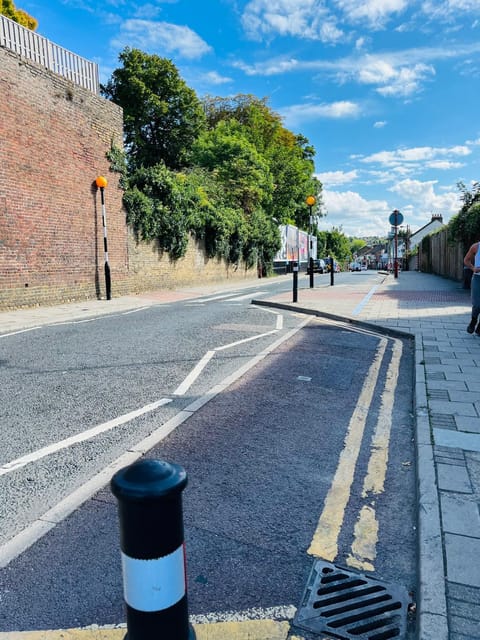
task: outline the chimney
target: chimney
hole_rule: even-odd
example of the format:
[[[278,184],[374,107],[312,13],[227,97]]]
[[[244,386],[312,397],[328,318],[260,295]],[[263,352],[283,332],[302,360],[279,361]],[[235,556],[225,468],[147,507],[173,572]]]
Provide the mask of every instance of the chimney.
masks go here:
[[[438,222],[443,223],[443,218],[442,214],[432,214],[431,222],[436,221],[440,221]]]

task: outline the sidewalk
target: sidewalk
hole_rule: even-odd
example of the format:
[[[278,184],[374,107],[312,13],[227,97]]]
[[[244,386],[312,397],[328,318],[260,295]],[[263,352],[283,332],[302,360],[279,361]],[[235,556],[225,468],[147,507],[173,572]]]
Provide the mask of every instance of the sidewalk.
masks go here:
[[[418,492],[419,585],[417,595],[417,627],[419,640],[480,640],[480,376],[480,338],[467,334],[466,329],[470,316],[470,295],[458,283],[435,276],[416,272],[402,272],[397,279],[387,274],[372,287],[372,280],[359,273],[354,285],[344,285],[338,276],[334,285],[330,286],[330,276],[315,276],[315,289],[308,288],[308,278],[301,273],[297,304],[292,302],[292,290],[280,295],[266,294],[255,304],[285,308],[358,323],[369,323],[388,331],[414,334],[416,344],[415,398]],[[47,308],[39,308],[0,313],[0,334],[24,330],[47,323],[60,322],[75,318],[80,321],[99,314],[122,312],[159,303],[217,294],[223,290],[258,285],[259,280],[161,292],[102,301],[93,300]],[[270,629],[265,638],[286,638],[288,633],[285,623],[277,623],[278,629]],[[199,628],[197,634],[199,639],[216,637]],[[264,280],[265,287],[272,281]]]
[[[415,336],[416,352],[415,402],[418,491],[419,584],[417,598],[417,627],[419,640],[472,640],[480,638],[480,380],[480,338],[467,334],[466,327],[470,318],[470,294],[457,283],[437,276],[415,272],[402,272],[397,279],[388,274],[373,290],[360,279],[357,289],[339,284],[332,286],[323,279],[317,279],[314,289],[299,290],[297,303],[292,304],[292,294],[282,294],[259,304],[273,304],[333,318],[349,319],[353,322],[366,322],[388,330],[405,332]]]

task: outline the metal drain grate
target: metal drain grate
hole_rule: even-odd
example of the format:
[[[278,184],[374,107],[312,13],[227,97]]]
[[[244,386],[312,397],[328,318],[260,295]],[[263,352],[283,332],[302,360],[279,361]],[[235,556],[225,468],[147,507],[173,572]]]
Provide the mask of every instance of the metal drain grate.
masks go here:
[[[323,561],[318,559],[314,565],[300,606],[294,620],[296,626],[314,633],[325,633],[334,638],[364,640],[387,640],[391,638],[401,639],[406,635],[409,598],[406,589],[379,581]]]

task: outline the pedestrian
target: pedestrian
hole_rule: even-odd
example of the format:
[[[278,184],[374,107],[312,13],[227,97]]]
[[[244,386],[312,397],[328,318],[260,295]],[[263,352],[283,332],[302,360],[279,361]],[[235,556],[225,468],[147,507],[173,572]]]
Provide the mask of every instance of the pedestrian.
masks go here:
[[[480,310],[480,242],[476,242],[470,247],[464,258],[464,266],[472,270],[471,291],[471,303],[472,307],[471,316],[471,320],[467,328],[467,332],[471,334],[475,331],[476,335],[480,336],[480,324],[477,325]]]

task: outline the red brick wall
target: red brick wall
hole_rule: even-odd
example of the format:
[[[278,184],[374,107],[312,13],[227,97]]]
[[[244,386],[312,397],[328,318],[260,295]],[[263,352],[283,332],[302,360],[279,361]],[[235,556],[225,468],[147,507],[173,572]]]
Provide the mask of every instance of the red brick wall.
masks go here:
[[[52,301],[96,296],[101,293],[102,279],[99,274],[103,268],[103,236],[100,195],[93,182],[98,175],[104,175],[109,182],[106,190],[109,261],[113,278],[125,278],[127,271],[127,232],[117,176],[110,172],[106,155],[112,140],[119,146],[122,140],[122,110],[114,104],[0,47],[0,306],[20,306]]]
[[[185,259],[174,262],[159,251],[156,243],[138,243],[127,226],[117,175],[110,172],[106,154],[112,143],[121,147],[123,131],[122,110],[112,103],[29,61],[0,46],[0,309],[47,304],[105,296],[103,227],[100,194],[95,185],[95,178],[102,174],[109,181],[105,193],[108,249],[112,284],[112,297],[151,289],[253,277],[255,270],[236,269],[220,261],[206,258],[202,246],[191,240]]]

